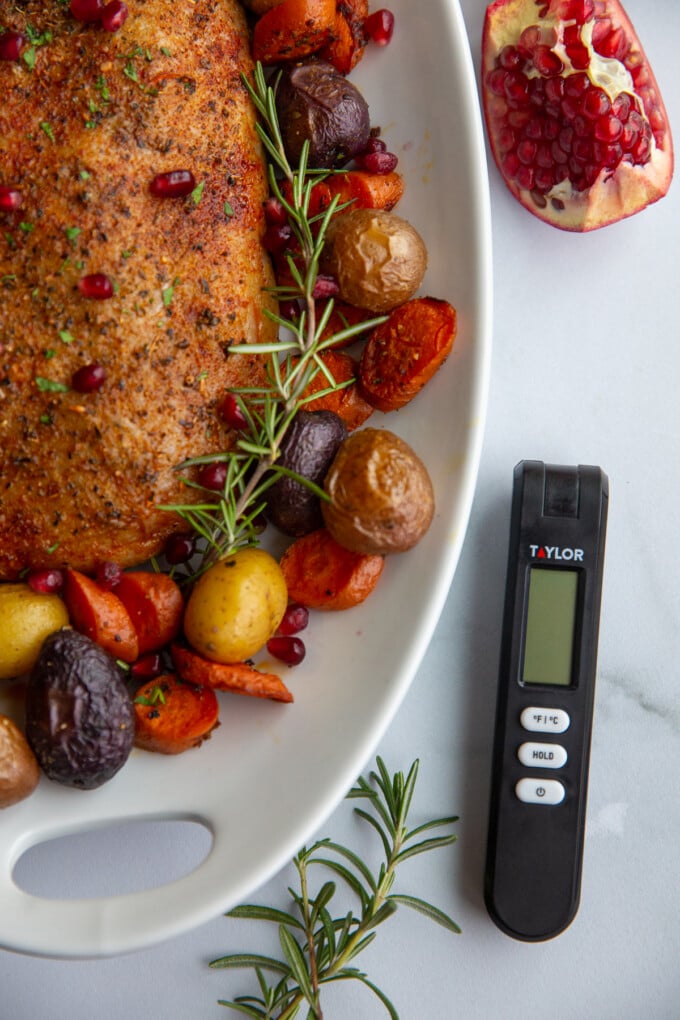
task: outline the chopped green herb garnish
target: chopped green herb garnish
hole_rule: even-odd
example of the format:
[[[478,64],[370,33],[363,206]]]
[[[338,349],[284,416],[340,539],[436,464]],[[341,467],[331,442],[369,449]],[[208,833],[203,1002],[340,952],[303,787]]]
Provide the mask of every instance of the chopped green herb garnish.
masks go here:
[[[69,392],[69,387],[62,383],[40,376],[36,376],[35,381],[38,388],[41,392]]]
[[[140,695],[134,699],[134,703],[150,706],[158,704],[166,704],[166,699],[162,688],[160,685],[156,685],[149,696]]]
[[[56,350],[52,348],[49,348],[44,351],[44,357],[49,360],[55,357],[57,352],[56,351]]]
[[[19,225],[20,229],[26,234],[31,233],[35,229],[35,225],[28,222],[21,221]]]
[[[194,205],[198,205],[200,203],[203,193],[205,185],[205,181],[201,181],[194,189],[191,193],[191,198]]]
[[[69,344],[73,342],[74,336],[67,330],[60,330],[58,334],[63,343]]]
[[[82,232],[81,228],[73,227],[66,227],[65,230],[66,235],[71,244],[74,246],[77,239]]]
[[[223,207],[224,213],[227,218],[234,216],[234,211],[232,207],[228,201],[225,201]]]
[[[176,287],[179,282],[179,278],[175,278],[172,284],[162,290],[162,297],[163,303],[166,308],[170,306],[174,296],[174,292]]]
[[[51,125],[46,121],[40,122],[40,127],[51,142],[55,142],[54,134]]]

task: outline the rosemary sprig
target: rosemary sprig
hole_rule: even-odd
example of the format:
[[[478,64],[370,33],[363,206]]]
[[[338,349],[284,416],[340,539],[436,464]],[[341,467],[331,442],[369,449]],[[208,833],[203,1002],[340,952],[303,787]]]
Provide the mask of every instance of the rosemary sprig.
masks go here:
[[[337,197],[321,215],[309,215],[313,185],[333,171],[308,168],[309,142],[303,145],[298,167],[292,167],[287,157],[278,120],[275,101],[275,88],[268,83],[261,64],[256,64],[252,84],[246,77],[242,77],[258,115],[256,128],[267,155],[270,192],[284,207],[299,250],[298,256],[286,256],[293,284],[270,288],[277,300],[296,298],[301,310],[297,318],[286,318],[265,307],[265,314],[279,326],[279,337],[270,344],[231,345],[229,354],[257,353],[267,358],[265,384],[232,389],[248,425],[237,439],[235,449],[217,455],[188,459],[178,467],[182,470],[219,459],[227,464],[226,481],[216,499],[214,492],[202,502],[166,505],[160,508],[178,513],[204,541],[202,559],[189,580],[203,572],[210,564],[241,547],[258,543],[259,535],[255,522],[264,508],[266,490],[282,474],[292,474],[277,463],[283,438],[297,410],[313,397],[304,397],[308,386],[320,371],[327,385],[314,393],[314,399],[350,384],[337,383],[319,356],[323,351],[342,341],[349,340],[385,320],[380,317],[349,327],[323,340],[323,336],[334,307],[330,298],[319,318],[314,294],[327,227],[339,207]],[[281,182],[288,182],[290,199],[284,193]],[[294,475],[302,484],[311,485],[305,478]],[[322,490],[312,486],[321,498],[326,498]],[[196,484],[185,478],[186,485],[196,488]]]
[[[281,959],[250,953],[224,956],[211,962],[213,968],[254,968],[260,994],[243,995],[231,1001],[219,1000],[219,1004],[259,1020],[292,1020],[306,1003],[309,1020],[323,1020],[321,988],[328,983],[356,979],[372,991],[384,1006],[392,1020],[399,1020],[396,1009],[385,994],[351,963],[374,939],[376,927],[393,914],[400,905],[413,908],[456,934],[461,930],[447,914],[420,898],[392,891],[397,867],[410,857],[453,844],[456,835],[423,835],[457,822],[457,816],[438,818],[409,829],[407,823],[420,763],[414,761],[405,779],[400,771],[391,778],[381,758],[377,757],[377,771],[370,774],[373,785],[361,776],[347,797],[368,801],[368,808],[355,808],[355,813],[375,830],[380,838],[385,858],[376,874],[353,850],[325,838],[300,851],[293,860],[299,879],[300,892],[290,889],[294,912],[250,904],[234,908],[227,916],[276,923],[282,952]],[[323,882],[314,896],[310,891],[309,870],[312,865],[320,866],[342,882],[357,898],[360,909],[333,918],[330,907],[337,890],[333,877]],[[270,984],[266,974],[273,973],[276,983]]]

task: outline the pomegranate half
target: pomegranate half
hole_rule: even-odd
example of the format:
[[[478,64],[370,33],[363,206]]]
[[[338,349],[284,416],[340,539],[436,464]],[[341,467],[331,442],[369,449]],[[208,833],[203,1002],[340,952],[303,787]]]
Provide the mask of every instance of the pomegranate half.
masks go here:
[[[673,147],[667,116],[656,81],[631,23],[618,0],[497,0],[487,7],[483,33],[482,90],[484,113],[493,156],[510,191],[529,211],[552,225],[571,231],[590,231],[634,214],[667,194],[673,171]]]

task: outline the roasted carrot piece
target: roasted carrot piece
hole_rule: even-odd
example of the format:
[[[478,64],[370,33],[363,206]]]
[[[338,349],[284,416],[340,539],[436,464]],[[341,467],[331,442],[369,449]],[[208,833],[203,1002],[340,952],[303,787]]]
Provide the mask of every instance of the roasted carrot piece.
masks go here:
[[[352,431],[362,425],[373,412],[373,408],[362,396],[356,381],[358,364],[349,354],[335,349],[329,349],[320,356],[336,383],[351,382],[346,386],[305,403],[305,409],[310,411],[329,410],[338,415],[345,423],[348,430]],[[305,397],[326,388],[329,384],[323,372],[319,371],[305,390]]]
[[[326,529],[322,528],[312,532],[294,541],[284,553],[280,563],[288,588],[289,596],[292,600],[313,609],[326,610],[341,610],[348,609],[363,602],[374,589],[383,571],[384,559],[381,555],[356,553],[346,549],[338,544]]]
[[[339,194],[341,202],[352,201],[352,208],[383,209],[389,211],[395,207],[403,195],[405,188],[403,176],[394,170],[384,174],[372,173],[362,170],[351,170],[341,174],[334,175],[328,184],[332,195]]]
[[[115,593],[103,588],[95,581],[83,574],[72,569],[67,569],[65,573],[65,582],[63,595],[72,625],[78,631],[88,636],[97,644],[114,657],[130,663],[138,658],[138,640],[136,630],[125,606]]]
[[[210,661],[187,648],[175,643],[172,647],[172,657],[179,676],[188,681],[213,689],[289,703],[293,701],[293,695],[278,675],[261,672],[247,662],[224,664]]]
[[[308,211],[308,217],[320,216],[329,206],[337,195],[339,207],[338,216],[348,208],[377,208],[389,211],[395,207],[404,194],[405,186],[403,176],[396,171],[380,174],[357,169],[333,174],[315,184],[311,190]],[[288,182],[282,182],[282,195],[288,202],[292,202],[292,188]],[[345,208],[346,202],[351,204]]]
[[[138,651],[139,655],[158,650],[174,639],[180,630],[184,604],[182,594],[177,584],[169,575],[152,571],[123,572],[114,592],[127,609],[138,636]]]
[[[166,754],[178,754],[201,744],[219,724],[219,707],[217,698],[213,690],[183,681],[173,674],[165,674],[148,682],[138,689],[134,701],[136,721],[135,736],[135,745],[146,750]]]
[[[317,51],[330,39],[336,15],[336,0],[283,0],[280,4],[269,10],[258,19],[253,30],[252,46],[253,58],[266,65],[283,61],[300,59]]]
[[[412,299],[391,312],[387,320],[370,333],[362,354],[359,369],[359,385],[364,398],[374,407],[385,412],[399,409],[412,400],[440,367],[450,352],[456,335],[457,321],[455,309],[446,301],[429,297]]]
[[[361,59],[366,42],[363,25],[368,13],[368,0],[337,0],[337,9],[330,40],[319,52],[318,56],[332,64],[342,75],[347,75]]]
[[[365,309],[360,309],[345,302],[335,299],[332,311],[321,336],[322,340],[330,339],[349,327],[357,325],[371,318],[373,313]],[[365,334],[361,333],[353,336],[346,340],[334,343],[333,349],[338,349],[350,345],[363,338]],[[317,302],[317,322],[320,318],[327,299],[322,299]]]

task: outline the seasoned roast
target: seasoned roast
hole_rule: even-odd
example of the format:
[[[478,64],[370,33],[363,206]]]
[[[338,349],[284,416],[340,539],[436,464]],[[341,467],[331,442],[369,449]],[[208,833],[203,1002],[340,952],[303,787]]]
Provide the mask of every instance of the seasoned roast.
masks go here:
[[[274,327],[263,313],[271,271],[261,245],[266,178],[251,105],[240,75],[251,68],[244,15],[235,0],[128,0],[129,16],[118,33],[75,20],[65,3],[19,0],[0,5],[0,27],[23,33],[27,41],[20,59],[0,62],[0,208],[0,322],[0,579],[13,579],[27,567],[68,564],[85,571],[108,559],[128,566],[160,551],[169,535],[182,527],[179,517],[158,508],[193,498],[176,468],[184,459],[225,448],[231,437],[214,410],[226,387],[247,384],[260,375],[264,359],[229,354],[231,343],[270,341]],[[190,171],[195,182],[189,193],[175,198],[152,193],[152,181],[174,171]]]

